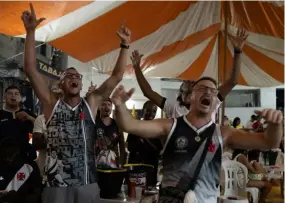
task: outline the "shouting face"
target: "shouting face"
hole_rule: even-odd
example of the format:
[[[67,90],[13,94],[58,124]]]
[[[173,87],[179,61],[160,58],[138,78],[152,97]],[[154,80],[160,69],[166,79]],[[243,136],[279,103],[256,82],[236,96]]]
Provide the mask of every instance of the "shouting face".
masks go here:
[[[143,116],[144,120],[153,120],[155,118],[157,110],[157,106],[153,103],[151,102],[149,102],[145,104],[143,110]]]
[[[79,95],[82,88],[82,75],[78,73],[76,69],[72,68],[69,68],[64,72],[59,85],[60,88],[64,93],[65,94],[72,96],[77,96]]]
[[[10,106],[19,106],[19,105],[21,101],[21,97],[20,93],[18,89],[8,89],[6,93],[5,92],[5,96],[6,104]]]
[[[193,91],[191,97],[191,108],[195,109],[200,114],[206,116],[210,114],[211,115],[216,106],[217,102],[217,97],[218,91],[215,84],[210,80],[205,80],[207,79],[199,81],[193,88]]]
[[[100,106],[99,108],[100,112],[100,116],[103,117],[109,117],[111,115],[112,107],[112,103],[109,101],[104,101]]]

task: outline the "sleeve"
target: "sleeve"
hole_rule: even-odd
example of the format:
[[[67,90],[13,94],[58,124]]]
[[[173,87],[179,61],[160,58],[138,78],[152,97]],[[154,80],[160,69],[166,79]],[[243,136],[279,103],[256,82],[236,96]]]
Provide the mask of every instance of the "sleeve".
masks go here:
[[[170,118],[172,116],[175,106],[177,102],[176,100],[170,100],[165,98],[164,107],[163,105],[163,110],[165,113],[167,118]]]
[[[44,131],[43,126],[45,125],[44,122],[44,117],[42,116],[38,116],[35,121],[34,124],[33,133],[44,133]]]

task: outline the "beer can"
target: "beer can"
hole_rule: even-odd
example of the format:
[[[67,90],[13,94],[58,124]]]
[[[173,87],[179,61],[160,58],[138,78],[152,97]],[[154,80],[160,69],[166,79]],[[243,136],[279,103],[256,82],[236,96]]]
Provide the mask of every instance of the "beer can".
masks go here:
[[[135,182],[133,180],[129,180],[128,189],[128,196],[131,198],[135,198],[136,197],[135,190]]]

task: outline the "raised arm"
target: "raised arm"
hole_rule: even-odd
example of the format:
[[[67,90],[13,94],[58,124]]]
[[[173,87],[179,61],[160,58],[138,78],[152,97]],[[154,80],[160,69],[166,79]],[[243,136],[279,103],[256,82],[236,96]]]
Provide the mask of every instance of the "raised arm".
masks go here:
[[[224,136],[226,145],[233,149],[269,149],[278,148],[280,144],[282,136],[282,125],[283,117],[280,111],[270,109],[266,109],[261,112],[256,110],[256,114],[260,115],[268,122],[268,126],[265,133],[252,133],[240,130],[234,128],[222,127],[222,135]]]
[[[36,17],[35,11],[32,4],[30,4],[30,12],[28,11],[24,11],[22,15],[22,19],[27,33],[26,38],[25,44],[24,59],[24,70],[33,88],[43,107],[44,114],[45,114],[48,118],[51,113],[54,104],[53,103],[54,99],[43,79],[41,74],[37,71],[36,66],[36,56],[35,31],[37,26],[44,20],[46,19],[42,18],[38,19]]]
[[[143,74],[140,65],[142,56],[136,49],[132,54],[131,58],[135,72],[136,77],[139,85],[145,97],[146,97],[153,102],[159,107],[162,109],[164,108],[164,101],[165,99],[161,95],[154,91],[152,89],[150,85],[147,81]]]
[[[132,88],[129,92],[125,92],[124,88],[125,87],[121,86],[117,89],[116,89],[112,97],[112,101],[114,104],[116,108],[115,109],[115,118],[117,123],[119,127],[122,131],[142,137],[147,138],[157,138],[165,136],[167,136],[171,129],[173,122],[173,120],[167,119],[157,119],[149,121],[144,121],[134,119],[130,114],[130,113],[126,107],[125,102],[130,98],[134,91]]]
[[[94,117],[95,116],[96,116],[98,106],[102,103],[101,102],[109,98],[114,89],[119,83],[122,79],[124,74],[127,63],[128,50],[131,38],[131,31],[127,28],[125,26],[125,22],[123,22],[121,26],[119,31],[117,31],[117,34],[121,40],[121,47],[118,59],[114,69],[110,77],[98,88],[87,96],[87,100],[91,108]]]
[[[248,36],[247,32],[244,30],[238,30],[237,33],[236,37],[230,37],[230,40],[234,48],[233,66],[230,73],[229,77],[219,88],[219,92],[222,100],[226,99],[225,98],[235,86],[238,82],[239,77],[240,73],[241,65],[241,59],[242,49],[244,45],[245,41]]]

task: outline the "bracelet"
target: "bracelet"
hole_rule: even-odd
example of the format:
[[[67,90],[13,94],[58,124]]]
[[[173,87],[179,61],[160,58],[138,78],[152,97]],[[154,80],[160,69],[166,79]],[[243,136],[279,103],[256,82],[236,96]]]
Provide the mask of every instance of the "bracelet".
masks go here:
[[[121,42],[120,47],[121,48],[126,49],[130,49],[128,48],[131,46],[123,44]]]
[[[241,54],[243,52],[241,50],[235,49],[234,50],[234,54]]]

